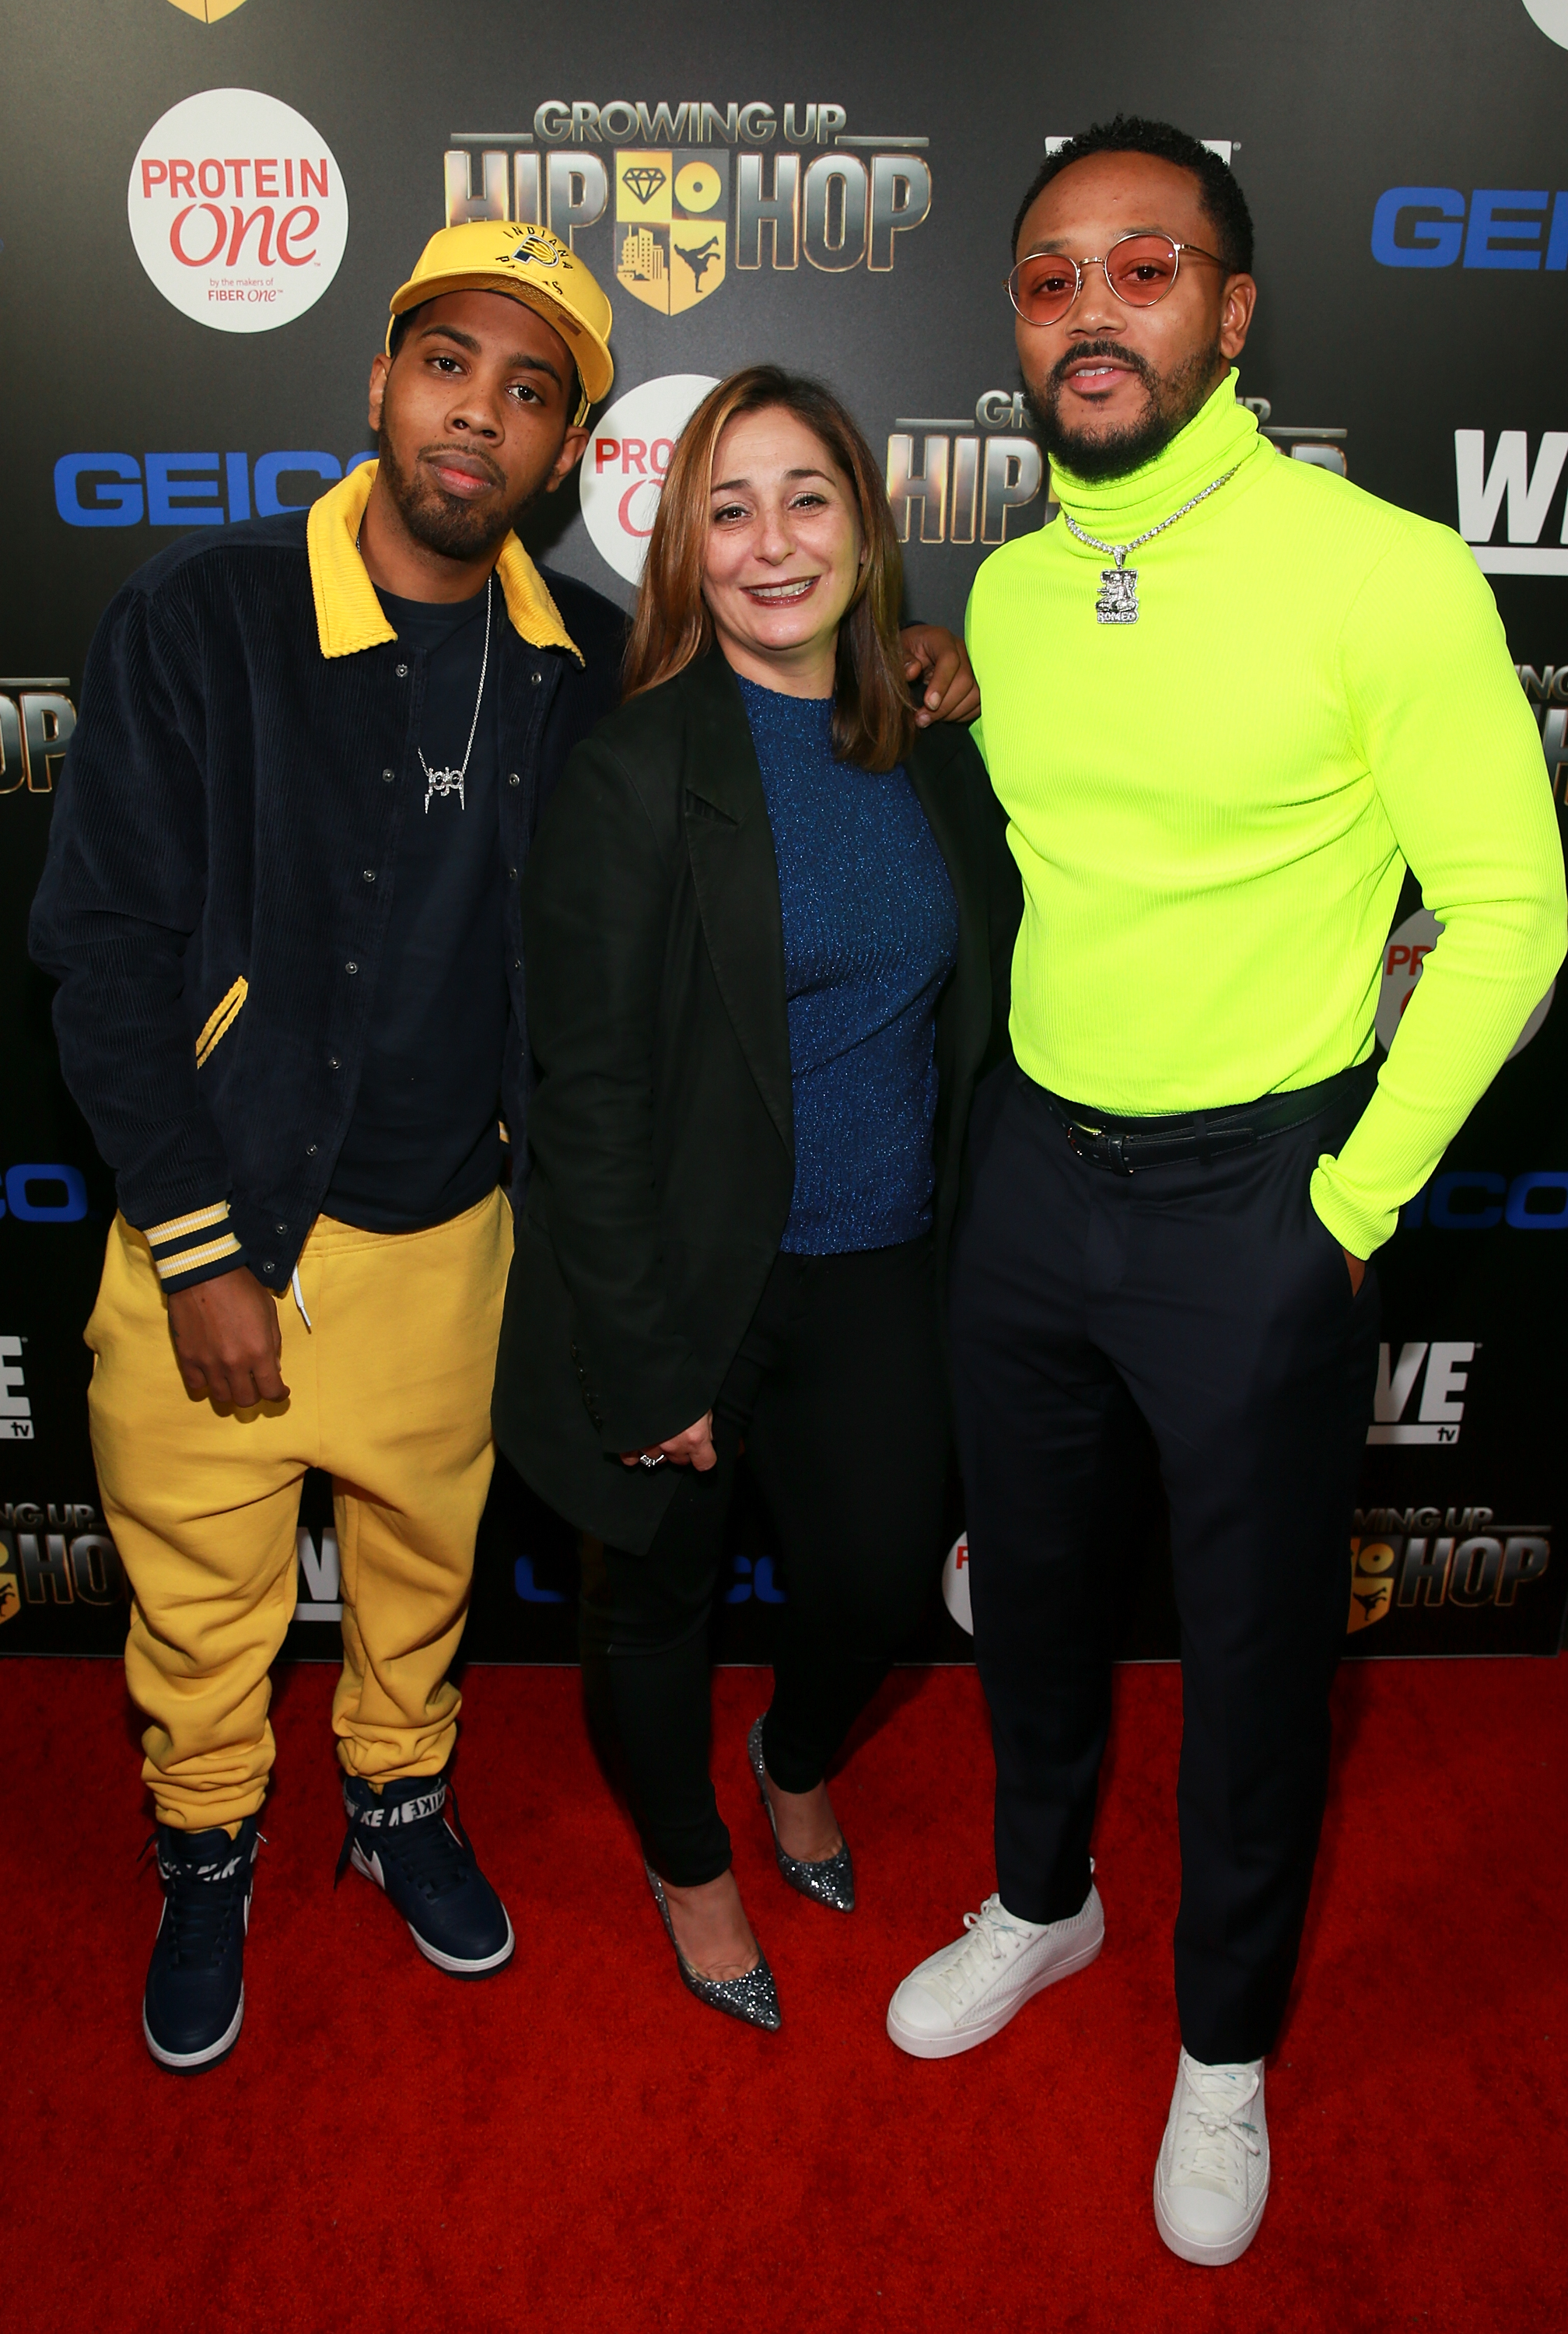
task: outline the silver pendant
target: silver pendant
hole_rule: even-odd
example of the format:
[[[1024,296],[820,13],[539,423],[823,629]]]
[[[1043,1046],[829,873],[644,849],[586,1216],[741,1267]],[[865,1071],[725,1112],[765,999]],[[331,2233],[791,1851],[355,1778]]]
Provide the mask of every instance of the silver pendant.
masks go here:
[[[1097,621],[1101,624],[1130,624],[1138,622],[1139,611],[1137,593],[1138,571],[1118,566],[1101,571],[1101,589],[1096,606]]]
[[[424,807],[427,815],[433,796],[446,798],[454,793],[457,796],[460,810],[466,809],[465,771],[451,767],[431,769],[426,765],[428,786]]]

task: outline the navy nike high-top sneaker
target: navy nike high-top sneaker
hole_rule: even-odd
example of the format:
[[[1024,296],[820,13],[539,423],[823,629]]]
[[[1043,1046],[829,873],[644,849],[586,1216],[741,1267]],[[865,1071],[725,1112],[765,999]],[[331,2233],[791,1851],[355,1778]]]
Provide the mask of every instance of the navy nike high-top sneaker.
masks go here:
[[[237,2039],[244,2017],[244,1952],[259,1833],[255,1815],[244,1818],[235,1839],[222,1827],[190,1834],[159,1824],[156,1832],[158,1868],[164,1893],[163,1912],[147,1976],[143,2021],[148,2048],[159,2064],[181,2073],[201,2071],[226,2057]]]
[[[504,1968],[513,1957],[515,1940],[507,1912],[481,1871],[453,1801],[448,1820],[447,1778],[438,1775],[390,1780],[377,1793],[361,1778],[344,1778],[343,1795],[349,1828],[337,1869],[338,1879],[349,1865],[380,1887],[404,1919],[420,1953],[436,1966],[461,1979],[481,1979]]]

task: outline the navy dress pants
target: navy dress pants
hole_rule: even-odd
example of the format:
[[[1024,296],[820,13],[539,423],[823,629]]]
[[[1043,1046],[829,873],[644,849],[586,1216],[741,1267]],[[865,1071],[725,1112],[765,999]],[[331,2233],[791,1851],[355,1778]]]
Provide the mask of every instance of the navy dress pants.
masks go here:
[[[1035,1923],[1073,1915],[1087,1898],[1097,1778],[1110,1719],[1111,1530],[1139,1415],[1152,1432],[1169,1503],[1183,1677],[1183,1737],[1177,1789],[1183,1882],[1175,1939],[1176,1990],[1185,2047],[1206,2063],[1255,2059],[1273,2047],[1294,1968],[1319,1836],[1330,1746],[1329,1693],[1349,1614],[1352,1518],[1376,1372],[1378,1295],[1371,1269],[1355,1295],[1342,1251],[1310,1206],[1308,1182],[1319,1155],[1337,1150],[1366,1104],[1371,1066],[1337,1082],[1317,1118],[1229,1155],[1121,1174],[1078,1155],[1044,1093],[1010,1066],[981,1091],[971,1132],[973,1183],[955,1249],[950,1307],[958,1437],[966,1485],[976,1657],[992,1718],[997,1772],[996,1845],[999,1894],[1007,1911]]]

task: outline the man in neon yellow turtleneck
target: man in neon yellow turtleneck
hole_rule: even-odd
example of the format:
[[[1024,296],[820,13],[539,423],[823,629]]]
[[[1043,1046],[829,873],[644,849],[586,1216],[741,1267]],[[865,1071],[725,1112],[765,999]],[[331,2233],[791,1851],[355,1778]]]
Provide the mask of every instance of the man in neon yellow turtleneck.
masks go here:
[[[959,1938],[905,1979],[888,2013],[891,2038],[917,2056],[945,2057],[988,2039],[1034,1992],[1093,1959],[1104,1930],[1088,1850],[1110,1702],[1106,1537],[1130,1447],[1151,1432],[1168,1495],[1183,1644],[1182,1893],[1174,1957],[1183,2047],[1153,2192],[1160,2236],[1189,2261],[1233,2261],[1259,2226],[1270,2177],[1262,2068],[1285,2005],[1308,1897],[1328,1765],[1328,1692],[1346,1621],[1349,1529],[1376,1365],[1377,1297],[1370,1259],[1496,1074],[1564,954],[1563,857],[1535,736],[1487,585],[1457,536],[1273,450],[1234,391],[1255,297],[1247,206],[1226,165],[1169,125],[1121,120],[1073,140],[1043,167],[1017,217],[1011,285],[1021,362],[1062,506],[1060,521],[994,554],[977,577],[968,617],[986,757],[1024,883],[1011,1018],[1016,1061],[976,1106],[973,1201],[954,1257],[952,1325],[977,1658],[994,1721],[998,1890]],[[1381,950],[1408,863],[1443,929],[1380,1072],[1371,1057]]]

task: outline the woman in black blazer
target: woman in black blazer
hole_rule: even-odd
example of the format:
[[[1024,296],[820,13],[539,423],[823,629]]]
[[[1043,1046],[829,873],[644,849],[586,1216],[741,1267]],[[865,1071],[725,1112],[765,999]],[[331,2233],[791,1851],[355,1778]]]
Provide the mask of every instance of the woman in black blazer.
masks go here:
[[[747,1746],[785,1880],[832,1908],[853,1906],[852,1866],[822,1780],[827,1764],[919,1617],[940,1560],[948,1432],[938,1296],[973,1088],[1006,1049],[1007,978],[1020,896],[1000,812],[967,730],[916,728],[897,649],[900,557],[875,459],[847,412],[824,389],[771,368],[750,368],[711,391],[679,440],[663,489],[629,652],[625,701],[573,755],[531,854],[524,888],[525,969],[538,1084],[530,1112],[532,1179],[508,1291],[494,1409],[497,1442],[538,1492],[584,1532],[584,1638],[603,1655],[643,1828],[649,1876],[688,1987],[707,2003],[766,2028],[780,2022],[774,1985],[742,1908],[709,1773],[708,1637],[733,1471],[743,1439],[784,1552],[774,1702]]]

